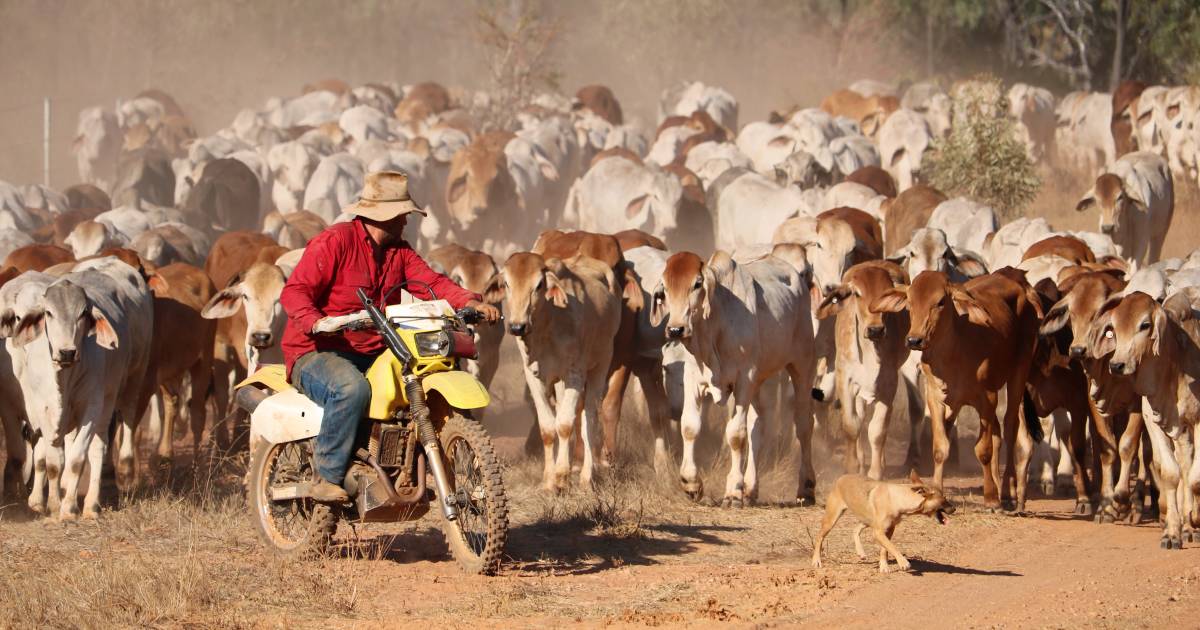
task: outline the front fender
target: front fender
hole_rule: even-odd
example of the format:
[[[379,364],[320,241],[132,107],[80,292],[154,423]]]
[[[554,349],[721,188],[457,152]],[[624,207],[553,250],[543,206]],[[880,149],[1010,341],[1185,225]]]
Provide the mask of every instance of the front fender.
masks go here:
[[[433,391],[438,392],[450,406],[460,409],[476,409],[486,407],[490,402],[490,397],[487,390],[478,379],[469,373],[461,371],[449,371],[431,374],[422,379],[422,386],[426,394]]]

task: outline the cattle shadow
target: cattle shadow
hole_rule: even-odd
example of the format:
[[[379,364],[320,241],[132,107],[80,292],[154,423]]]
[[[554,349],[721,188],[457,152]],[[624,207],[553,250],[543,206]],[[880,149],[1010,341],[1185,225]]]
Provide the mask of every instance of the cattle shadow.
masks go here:
[[[926,574],[939,574],[962,575],[992,577],[1023,577],[1023,575],[1009,570],[988,570],[963,567],[926,560],[910,559],[910,571],[913,575],[920,576]]]

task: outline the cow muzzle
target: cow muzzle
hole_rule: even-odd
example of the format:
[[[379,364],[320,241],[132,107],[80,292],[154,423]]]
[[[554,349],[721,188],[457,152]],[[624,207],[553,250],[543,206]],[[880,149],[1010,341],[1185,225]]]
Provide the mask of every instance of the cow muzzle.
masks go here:
[[[913,336],[908,336],[906,339],[906,344],[909,349],[918,350],[924,350],[927,343],[925,337]]]
[[[250,335],[250,345],[256,348],[263,349],[270,347],[272,343],[273,337],[271,333],[267,332],[255,332]]]
[[[522,337],[528,334],[529,330],[529,323],[512,323],[508,326],[508,330],[511,335],[518,337]]]
[[[666,330],[666,335],[668,339],[675,339],[673,340],[683,339],[685,336],[685,327],[678,326],[674,327],[668,327]]]
[[[1069,356],[1073,359],[1081,359],[1085,356],[1086,348],[1082,346],[1072,345],[1069,349]]]
[[[55,355],[54,361],[57,366],[62,367],[67,367],[74,364],[77,361],[78,355],[77,349],[71,348],[69,349],[59,349]]]
[[[1120,361],[1110,361],[1109,365],[1109,369],[1112,374],[1122,376],[1130,375],[1136,370],[1136,366],[1131,363]]]
[[[886,330],[883,325],[873,325],[867,327],[865,332],[867,340],[876,341],[884,338]]]
[[[1101,232],[1107,235],[1112,235],[1115,230],[1115,224],[1101,224],[1100,227]]]

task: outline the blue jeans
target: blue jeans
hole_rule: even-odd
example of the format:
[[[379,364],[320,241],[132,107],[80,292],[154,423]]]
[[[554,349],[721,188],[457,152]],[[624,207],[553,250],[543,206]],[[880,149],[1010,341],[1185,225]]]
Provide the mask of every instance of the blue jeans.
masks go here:
[[[353,451],[358,428],[370,402],[371,390],[364,373],[375,360],[376,356],[336,351],[314,351],[297,358],[292,371],[292,383],[298,390],[323,409],[322,423],[316,439],[315,457],[318,474],[327,481],[342,486]]]

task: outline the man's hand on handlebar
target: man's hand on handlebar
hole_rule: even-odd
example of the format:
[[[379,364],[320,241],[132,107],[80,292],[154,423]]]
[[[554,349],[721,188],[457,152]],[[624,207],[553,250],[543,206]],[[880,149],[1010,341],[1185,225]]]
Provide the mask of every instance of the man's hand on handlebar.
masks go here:
[[[327,316],[320,319],[315,322],[312,329],[312,334],[323,335],[336,334],[344,330],[363,330],[372,326],[371,320],[364,309],[360,311],[340,316]]]
[[[476,300],[472,300],[466,304],[466,308],[471,308],[477,311],[482,317],[482,319],[490,323],[495,323],[501,318],[501,314],[498,308],[491,304],[482,302]]]

